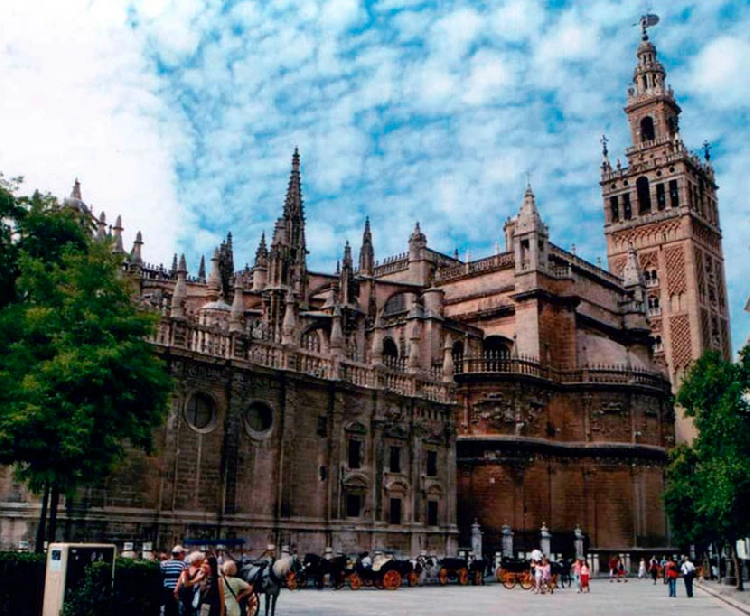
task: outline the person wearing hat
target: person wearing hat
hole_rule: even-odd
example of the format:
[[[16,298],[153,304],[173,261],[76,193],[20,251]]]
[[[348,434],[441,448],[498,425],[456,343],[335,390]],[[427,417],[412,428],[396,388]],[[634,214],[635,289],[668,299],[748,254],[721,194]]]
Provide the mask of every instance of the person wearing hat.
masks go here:
[[[171,552],[171,558],[160,562],[160,568],[162,577],[164,616],[178,616],[178,602],[175,590],[179,579],[186,566],[184,559],[185,551],[181,545],[175,545]]]

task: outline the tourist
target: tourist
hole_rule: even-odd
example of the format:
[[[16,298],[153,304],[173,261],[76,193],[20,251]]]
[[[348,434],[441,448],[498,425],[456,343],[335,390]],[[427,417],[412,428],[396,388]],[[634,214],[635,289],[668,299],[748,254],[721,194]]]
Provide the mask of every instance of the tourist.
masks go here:
[[[693,595],[693,582],[695,575],[695,566],[688,556],[684,556],[681,568],[687,597],[692,599]]]
[[[205,561],[205,554],[199,551],[194,551],[189,554],[185,560],[187,566],[182,573],[178,581],[176,589],[179,603],[180,616],[195,616],[199,604],[201,590],[204,584],[205,574],[202,566]]]
[[[163,596],[162,603],[164,610],[164,616],[178,616],[179,611],[178,607],[177,588],[178,581],[186,567],[184,559],[185,555],[185,549],[180,545],[175,545],[172,550],[170,559],[160,561],[160,570],[162,578],[162,584]]]
[[[542,560],[542,592],[545,592],[545,590],[549,590],[549,593],[552,594],[554,589],[552,582],[551,569],[551,564],[548,558],[544,557]]]
[[[573,580],[575,584],[577,594],[580,593],[582,589],[581,584],[581,577],[582,559],[578,558],[577,557],[573,563],[571,570],[573,575]]]
[[[243,616],[241,608],[241,601],[254,592],[253,587],[244,580],[240,578],[236,577],[237,569],[235,562],[231,560],[227,560],[222,566],[222,570],[224,574],[224,583],[225,589],[224,598],[225,610],[226,616]]]
[[[661,560],[660,563],[660,571],[662,572],[663,578],[663,582],[665,585],[669,582],[668,581],[666,574],[666,565],[668,561],[667,555],[663,555]]]
[[[541,560],[532,560],[532,572],[534,580],[534,589],[535,594],[539,594],[544,591],[542,587],[543,575],[543,569]]]
[[[205,586],[201,594],[198,616],[225,616],[225,600],[224,585],[219,574],[217,557],[210,555],[203,564],[203,568],[205,575]]]
[[[678,575],[678,571],[676,563],[674,559],[670,556],[666,562],[664,571],[665,573],[665,579],[667,580],[669,592],[669,597],[676,597],[676,582]]]
[[[590,569],[588,564],[585,558],[581,563],[580,577],[581,587],[581,592],[590,593],[590,584],[589,586],[590,578]]]
[[[617,578],[618,584],[622,579],[627,583],[627,578],[625,565],[623,557],[619,557],[617,564]]]
[[[647,573],[647,567],[645,558],[641,558],[639,564],[638,572],[637,576],[639,580],[643,579],[646,577]]]
[[[653,580],[653,584],[656,585],[658,576],[659,568],[659,564],[655,555],[653,555],[649,563],[649,572]]]
[[[612,583],[617,573],[618,563],[618,557],[614,555],[609,559],[608,567],[609,565],[609,573],[610,583]]]

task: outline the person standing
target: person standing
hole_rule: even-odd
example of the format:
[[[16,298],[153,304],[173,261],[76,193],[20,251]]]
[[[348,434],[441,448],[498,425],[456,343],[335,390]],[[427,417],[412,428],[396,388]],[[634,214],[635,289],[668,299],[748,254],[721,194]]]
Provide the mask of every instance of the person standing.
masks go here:
[[[651,559],[649,563],[649,572],[653,580],[654,585],[656,585],[658,576],[659,564],[657,560],[655,554]]]
[[[647,569],[646,562],[645,558],[641,558],[639,563],[638,574],[638,579],[644,579],[646,576]]]
[[[693,598],[693,582],[695,575],[695,567],[689,556],[685,556],[681,567],[687,598]]]
[[[205,589],[201,596],[199,610],[198,612],[199,616],[225,616],[225,586],[219,574],[217,559],[213,554],[206,559],[203,567],[205,574]]]
[[[242,616],[240,602],[247,596],[253,593],[253,588],[247,582],[240,578],[236,577],[237,569],[235,562],[227,559],[222,566],[222,570],[224,574],[224,578],[225,591],[224,596],[226,616]]]
[[[674,559],[670,556],[666,562],[665,567],[665,578],[667,581],[669,592],[669,597],[676,597],[676,581],[678,576],[678,572],[677,565]]]
[[[572,566],[573,577],[577,593],[580,593],[582,591],[581,580],[581,576],[582,562],[580,558],[576,558]]]
[[[184,560],[185,554],[184,548],[180,545],[175,545],[171,553],[171,558],[160,561],[160,570],[162,578],[162,591],[163,596],[162,603],[164,607],[164,616],[178,616],[178,610],[177,585],[182,573],[186,569],[186,564]]]
[[[582,592],[590,593],[590,587],[589,583],[590,577],[590,569],[588,564],[586,560],[583,560],[581,564],[581,569],[580,576]]]

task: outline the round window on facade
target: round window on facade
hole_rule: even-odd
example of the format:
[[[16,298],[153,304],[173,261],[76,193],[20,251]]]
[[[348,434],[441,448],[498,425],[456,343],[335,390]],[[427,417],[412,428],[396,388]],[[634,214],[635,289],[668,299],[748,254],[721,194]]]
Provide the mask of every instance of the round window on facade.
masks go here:
[[[197,392],[192,395],[188,401],[185,410],[185,418],[190,427],[199,431],[211,429],[215,421],[216,411],[215,404],[213,398],[205,393]]]
[[[244,418],[245,425],[252,434],[263,434],[269,432],[273,425],[273,411],[268,405],[262,402],[256,401],[250,404],[245,411]]]

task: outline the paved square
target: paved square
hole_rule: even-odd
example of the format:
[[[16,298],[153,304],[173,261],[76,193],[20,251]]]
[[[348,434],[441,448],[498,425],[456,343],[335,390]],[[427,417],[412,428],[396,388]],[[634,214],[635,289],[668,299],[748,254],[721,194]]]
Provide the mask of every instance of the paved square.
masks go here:
[[[682,580],[678,580],[677,599],[669,599],[667,588],[661,581],[656,585],[649,581],[631,580],[627,583],[611,583],[607,580],[593,580],[591,594],[578,594],[572,589],[557,590],[553,595],[536,595],[519,587],[509,590],[496,583],[484,587],[434,586],[401,589],[394,591],[371,589],[351,590],[347,588],[338,591],[309,589],[294,591],[283,590],[277,606],[277,616],[305,616],[330,614],[334,616],[421,616],[477,614],[481,615],[526,616],[537,614],[548,616],[651,616],[676,613],[682,616],[723,616],[729,614],[744,616],[740,611],[730,607],[699,589],[691,600],[686,597]]]

